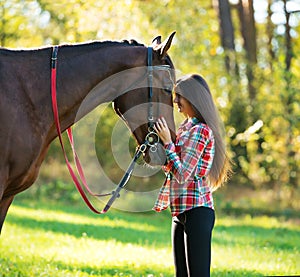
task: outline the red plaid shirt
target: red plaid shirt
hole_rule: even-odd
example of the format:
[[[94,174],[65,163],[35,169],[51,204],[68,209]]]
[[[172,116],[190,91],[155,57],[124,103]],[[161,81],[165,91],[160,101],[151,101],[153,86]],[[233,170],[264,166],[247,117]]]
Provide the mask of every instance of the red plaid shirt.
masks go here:
[[[179,128],[177,133],[176,142],[165,145],[167,158],[167,162],[163,169],[166,173],[166,179],[160,191],[156,202],[153,209],[158,212],[165,210],[169,205],[173,217],[187,210],[197,207],[202,206],[214,208],[212,193],[209,184],[207,180],[207,176],[212,165],[215,150],[214,139],[212,131],[207,125],[199,122],[195,117],[190,120],[185,120]]]

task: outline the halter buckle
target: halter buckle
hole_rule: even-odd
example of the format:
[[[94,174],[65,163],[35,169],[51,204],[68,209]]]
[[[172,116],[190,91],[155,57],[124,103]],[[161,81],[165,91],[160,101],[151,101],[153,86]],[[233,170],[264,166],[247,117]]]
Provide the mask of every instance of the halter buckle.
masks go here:
[[[157,143],[155,143],[155,144],[150,146],[150,151],[153,153],[157,151]]]
[[[147,147],[148,146],[144,143],[145,144],[140,145],[139,150],[140,152],[144,153],[146,151]]]
[[[158,134],[154,131],[149,131],[149,132],[146,136],[145,140],[147,141],[149,146],[151,147],[155,145],[159,142],[159,138]]]

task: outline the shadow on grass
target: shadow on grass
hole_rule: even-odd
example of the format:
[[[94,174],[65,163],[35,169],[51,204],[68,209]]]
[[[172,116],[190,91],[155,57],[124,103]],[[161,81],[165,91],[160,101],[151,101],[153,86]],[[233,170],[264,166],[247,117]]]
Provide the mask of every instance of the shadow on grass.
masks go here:
[[[45,213],[50,210],[55,211],[59,210],[65,213],[83,216],[94,219],[98,217],[100,224],[95,225],[91,224],[84,224],[50,220],[46,220],[38,221],[31,217],[9,214],[7,218],[7,222],[27,228],[41,230],[70,235],[79,238],[85,236],[99,240],[113,240],[126,243],[149,245],[155,245],[159,247],[169,246],[170,234],[170,215],[166,213],[159,215],[151,213],[135,213],[119,212],[113,211],[106,215],[110,220],[120,220],[128,222],[128,227],[124,226],[101,226],[101,219],[103,216],[95,215],[83,207],[59,206],[60,205],[53,206],[48,203],[40,205],[20,202],[18,205],[32,209],[45,209]],[[235,244],[240,246],[245,245],[249,245],[249,242],[257,247],[265,247],[292,251],[300,248],[299,231],[281,227],[271,228],[242,224],[227,226],[218,223],[213,230],[213,243],[229,247]],[[154,228],[142,230],[129,227],[131,223],[145,223]]]
[[[218,211],[222,214],[230,216],[241,216],[245,215],[256,216],[262,216],[275,217],[280,218],[284,220],[292,219],[299,220],[299,209],[287,206],[287,202],[286,198],[284,202],[280,203],[279,200],[271,196],[270,195],[269,191],[263,190],[255,190],[247,188],[241,187],[226,187],[219,191],[214,194],[214,198],[216,205]]]
[[[215,270],[211,272],[211,277],[239,277],[241,276],[252,277],[265,276],[262,274],[254,271],[242,269],[237,269],[235,270]]]
[[[223,206],[218,209],[220,210],[222,214],[224,214],[232,216],[239,216],[247,214],[247,215],[254,216],[264,216],[282,218],[286,220],[287,219],[298,219],[299,217],[299,211],[298,211],[291,209],[286,208],[284,209],[273,209],[266,207],[261,207],[257,208],[253,207],[243,207],[241,206],[235,207],[231,204],[230,203],[226,203],[226,205],[221,205]]]
[[[105,277],[120,276],[127,277],[125,276],[144,277],[150,276],[171,277],[175,275],[167,268],[152,268],[145,266],[141,266],[137,267],[134,265],[129,264],[121,266],[107,266],[95,267],[83,265],[75,265],[53,261],[50,263],[46,259],[39,258],[38,264],[35,264],[21,260],[14,264],[6,259],[0,259],[2,266],[5,272],[0,269],[1,276],[4,277],[19,276],[26,277],[30,277],[34,274],[39,274],[42,272],[35,272],[41,268],[47,268],[49,274],[52,274],[53,277],[62,276],[78,276],[86,273],[89,276],[100,276]],[[231,270],[227,270],[212,270],[211,275],[213,277],[217,277],[221,276],[224,277],[228,276],[233,277],[245,276],[250,277],[265,276],[262,274],[254,271],[242,269]]]
[[[213,232],[213,242],[218,245],[226,246],[231,247],[234,245],[239,245],[239,247],[248,245],[252,245],[263,248],[266,247],[271,248],[275,250],[279,250],[296,251],[296,249],[300,249],[299,231],[293,230],[286,228],[267,228],[259,226],[254,226],[246,224],[242,225],[227,226],[219,225],[216,226]]]
[[[45,274],[51,274],[52,277],[69,276],[81,276],[86,273],[89,276],[100,276],[104,277],[119,276],[146,276],[159,276],[170,277],[174,275],[170,273],[170,269],[159,268],[141,267],[138,268],[131,264],[120,266],[107,266],[95,267],[83,265],[75,265],[52,261],[50,262],[41,258],[38,259],[38,264],[34,264],[31,262],[27,262],[23,260],[18,260],[17,263],[13,263],[6,259],[0,259],[1,264],[0,273],[0,277],[9,277],[16,276],[20,277],[45,276],[51,276]],[[42,267],[45,270],[41,270]]]
[[[113,240],[121,242],[141,245],[154,245],[160,247],[164,247],[169,246],[170,232],[170,214],[157,215],[147,213],[141,214],[123,213],[113,211],[106,216],[111,220],[116,220],[120,219],[129,223],[146,223],[152,227],[156,227],[149,230],[138,230],[124,226],[116,226],[112,227],[99,225],[64,222],[60,220],[46,220],[38,221],[33,218],[12,213],[8,215],[7,221],[23,228],[29,228],[35,230],[49,231],[60,234],[67,234],[79,238],[86,234],[88,238],[93,238],[99,240]],[[146,260],[144,265],[135,265],[133,260],[131,264],[119,264],[115,266],[91,266],[78,264],[66,263],[55,261],[50,261],[39,258],[33,262],[20,260],[16,263],[12,263],[7,258],[0,259],[1,264],[1,268],[8,268],[5,272],[0,269],[0,276],[34,276],[34,270],[47,270],[51,273],[57,270],[57,275],[50,274],[53,276],[78,276],[83,273],[93,276],[148,276],[148,275],[169,277],[173,276],[168,268],[148,268]],[[238,224],[227,226],[221,224],[217,224],[214,230],[213,244],[231,247],[235,245],[245,246],[250,244],[257,248],[270,247],[277,251],[282,249],[292,252],[299,248],[299,232],[288,228],[270,228],[259,226],[255,226],[248,224]],[[66,207],[61,204],[52,206],[50,203],[42,203],[26,204],[18,202],[16,206],[26,207],[32,209],[42,209],[45,214],[50,211],[61,211],[65,213],[89,217],[94,219],[98,217],[101,223],[101,217],[92,214],[83,207],[70,206]],[[236,269],[232,270],[226,269],[212,269],[212,277],[222,276],[265,276],[254,270]],[[74,274],[68,275],[64,273]]]
[[[50,211],[58,211],[73,215],[78,215],[91,218],[94,220],[98,218],[97,225],[92,224],[65,222],[61,220],[49,219],[37,220],[29,215],[21,215],[12,213],[8,213],[6,222],[25,228],[47,231],[58,233],[65,234],[79,238],[83,236],[99,240],[113,240],[124,243],[129,243],[143,245],[154,245],[158,247],[162,247],[169,246],[170,242],[170,217],[168,218],[151,213],[152,215],[145,213],[139,214],[125,213],[113,211],[106,215],[94,215],[89,212],[87,212],[81,207],[76,207],[50,206],[49,204],[36,207],[36,204],[32,205],[24,202],[14,205],[24,208],[44,210],[45,215]],[[110,221],[121,220],[122,222],[121,227],[117,224],[113,226],[101,225],[101,219],[104,219],[108,217]],[[138,224],[146,223],[145,228],[143,229],[134,229],[134,227],[130,226],[131,223]],[[124,221],[128,223],[128,227],[124,226]],[[148,226],[152,228],[146,229]]]

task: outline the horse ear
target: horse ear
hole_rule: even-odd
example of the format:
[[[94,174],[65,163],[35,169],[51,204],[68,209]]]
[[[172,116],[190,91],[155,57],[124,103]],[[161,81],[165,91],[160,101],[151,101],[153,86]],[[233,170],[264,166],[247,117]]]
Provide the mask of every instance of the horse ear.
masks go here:
[[[152,40],[152,44],[151,45],[153,48],[160,44],[161,44],[161,36],[158,36]]]
[[[160,54],[161,58],[163,58],[167,55],[167,51],[168,51],[171,45],[173,38],[176,33],[176,31],[174,31],[164,42],[159,45],[159,47],[153,48],[156,50],[160,50]]]

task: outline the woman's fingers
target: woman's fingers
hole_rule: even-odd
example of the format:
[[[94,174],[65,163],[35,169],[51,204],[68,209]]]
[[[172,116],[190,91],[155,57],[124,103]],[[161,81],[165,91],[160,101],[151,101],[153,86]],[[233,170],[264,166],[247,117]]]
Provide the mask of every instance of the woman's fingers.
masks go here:
[[[158,128],[160,130],[168,127],[165,119],[163,118],[165,117],[162,117],[158,119],[156,123],[156,125]]]
[[[164,144],[167,143],[171,142],[170,132],[168,128],[168,126],[166,120],[162,117],[157,120],[153,127],[155,131],[160,137]]]
[[[162,124],[166,127],[167,127],[167,123],[164,117],[161,118]]]

